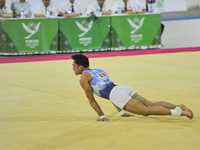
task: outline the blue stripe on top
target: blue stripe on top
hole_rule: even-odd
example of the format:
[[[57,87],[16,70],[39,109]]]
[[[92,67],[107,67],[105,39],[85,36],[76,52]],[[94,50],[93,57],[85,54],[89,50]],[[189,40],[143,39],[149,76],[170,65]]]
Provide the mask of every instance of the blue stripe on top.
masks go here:
[[[83,72],[87,72],[91,74],[92,76],[92,81],[91,86],[94,94],[103,98],[109,99],[109,95],[112,89],[116,86],[111,80],[106,72],[100,69],[95,69],[93,70],[86,70]]]

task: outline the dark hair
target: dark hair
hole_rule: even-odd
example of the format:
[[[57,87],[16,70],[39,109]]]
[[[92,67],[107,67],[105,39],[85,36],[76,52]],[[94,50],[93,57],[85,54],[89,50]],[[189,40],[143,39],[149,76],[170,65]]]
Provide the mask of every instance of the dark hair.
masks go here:
[[[89,67],[89,61],[88,57],[84,56],[86,55],[78,54],[74,54],[76,55],[72,55],[71,57],[75,62],[77,65],[81,65],[85,68]]]

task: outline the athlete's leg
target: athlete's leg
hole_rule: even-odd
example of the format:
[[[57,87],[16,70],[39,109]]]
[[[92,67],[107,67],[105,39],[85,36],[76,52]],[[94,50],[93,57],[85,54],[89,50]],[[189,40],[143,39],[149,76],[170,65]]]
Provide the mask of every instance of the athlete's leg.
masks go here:
[[[170,109],[165,108],[161,106],[147,106],[142,103],[143,102],[134,99],[130,99],[126,105],[125,105],[124,109],[130,112],[135,113],[137,114],[146,116],[151,115],[171,115]]]
[[[173,104],[168,102],[163,101],[157,102],[151,102],[146,99],[137,93],[133,95],[132,98],[137,100],[143,103],[144,105],[149,106],[163,106],[163,107],[171,109],[175,109],[178,105]]]
[[[184,105],[183,104],[177,105],[164,101],[157,102],[153,102],[149,101],[137,93],[133,95],[132,98],[137,100],[141,102],[146,106],[162,106],[169,109],[174,109],[178,106],[183,110],[191,113],[192,115],[192,116],[188,118],[192,119],[194,114],[193,113],[191,110]]]
[[[126,105],[125,105],[124,109],[127,111],[141,115],[147,116],[150,115],[171,115],[171,109],[163,107],[164,106],[146,106],[141,102],[137,100],[133,99],[130,99]],[[190,112],[186,111],[183,110],[181,114],[182,116],[186,116],[190,117],[193,115]]]

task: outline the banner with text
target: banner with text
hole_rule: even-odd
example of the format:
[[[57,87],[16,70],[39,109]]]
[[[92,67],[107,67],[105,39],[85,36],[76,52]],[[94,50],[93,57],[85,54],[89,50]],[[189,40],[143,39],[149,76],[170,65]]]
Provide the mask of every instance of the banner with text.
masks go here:
[[[122,47],[137,47],[155,45],[160,45],[161,43],[161,29],[160,31],[161,23],[161,15],[159,14],[151,14],[147,15],[133,15],[119,16],[115,16],[111,17],[111,28],[112,44],[111,48]]]
[[[63,51],[71,51],[81,50],[102,49],[106,49],[110,48],[111,43],[110,42],[111,37],[110,36],[110,18],[109,16],[107,17],[97,17],[99,18],[91,17],[71,18],[64,19],[60,19],[60,50]]]
[[[2,31],[1,36],[3,40],[0,52],[7,53],[31,53],[38,52],[57,51],[58,49],[58,19],[14,19],[10,20],[6,19],[5,20],[1,20]]]

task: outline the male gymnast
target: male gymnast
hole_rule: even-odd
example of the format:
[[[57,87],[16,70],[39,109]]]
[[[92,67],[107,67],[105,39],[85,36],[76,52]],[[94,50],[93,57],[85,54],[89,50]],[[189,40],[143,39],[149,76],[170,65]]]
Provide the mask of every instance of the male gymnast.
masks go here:
[[[90,69],[89,64],[89,59],[84,55],[80,54],[72,55],[73,63],[73,69],[76,75],[81,75],[80,80],[80,84],[84,91],[88,99],[91,106],[101,118],[96,121],[110,121],[105,116],[102,110],[96,101],[94,97],[93,93],[103,98],[110,100],[114,105],[117,109],[122,117],[134,116],[132,114],[126,113],[123,110],[140,115],[148,116],[149,115],[167,115],[182,116],[186,116],[192,120],[194,115],[192,111],[183,104],[177,105],[167,102],[163,101],[157,102],[153,102],[149,101],[140,95],[133,89],[129,87],[122,85],[115,85],[109,77],[107,73],[100,69]]]

